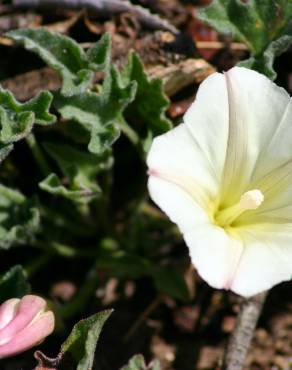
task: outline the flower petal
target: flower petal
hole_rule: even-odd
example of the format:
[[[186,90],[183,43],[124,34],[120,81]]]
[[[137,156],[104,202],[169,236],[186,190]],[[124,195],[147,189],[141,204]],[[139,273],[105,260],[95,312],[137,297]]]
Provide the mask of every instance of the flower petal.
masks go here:
[[[248,297],[269,289],[280,282],[290,280],[292,275],[292,225],[287,224],[285,225],[266,224],[264,225],[257,225],[244,228],[239,232],[244,242],[244,250],[239,263],[230,289],[241,295]]]
[[[281,222],[283,223],[292,222],[292,215],[291,211],[292,205],[292,189],[291,185],[292,181],[292,160],[273,170],[265,176],[254,186],[260,189],[264,195],[265,200],[257,210],[245,212],[242,216],[238,218],[237,223],[238,226],[248,224],[268,222],[267,221],[278,223]]]
[[[155,176],[150,176],[148,183],[149,190],[151,197],[170,218],[172,222],[176,223],[183,232],[191,230],[201,224],[209,221],[207,213],[194,201],[190,195],[177,185]]]
[[[197,269],[201,277],[210,285],[215,288],[219,288],[230,289],[234,276],[244,248],[242,242],[229,234],[222,228],[209,224],[205,224],[198,228],[184,234],[185,241],[189,248],[191,260],[193,264]]]
[[[292,159],[291,145],[292,141],[292,126],[288,126],[287,119],[288,115],[290,98],[286,91],[276,85],[263,75],[248,69],[236,67],[226,72],[226,79],[229,103],[229,135],[223,179],[224,204],[228,206],[235,203],[243,193],[256,187],[252,184],[255,183],[268,172],[284,163],[288,159]],[[281,143],[284,148],[277,154],[274,142]],[[272,155],[267,155],[270,147],[274,147]],[[290,134],[290,138],[284,137]]]
[[[37,296],[31,295],[26,295],[20,300],[17,312],[13,319],[0,331],[0,345],[11,339],[17,333],[28,325],[40,311],[44,310],[46,306],[46,301],[42,298]]]
[[[18,306],[20,301],[21,300],[17,298],[13,298],[4,302],[0,307],[0,330],[2,330],[15,316],[17,312]]]
[[[185,124],[182,124],[169,132],[154,139],[147,160],[150,175],[164,179],[177,185],[183,189],[202,207],[208,208],[212,199],[218,194],[218,182],[206,158],[194,140],[190,132]]]
[[[184,121],[192,135],[196,146],[200,149],[204,157],[207,159],[209,167],[213,169],[213,174],[219,182],[221,179],[225,161],[229,126],[229,110],[227,86],[223,74],[218,73],[214,73],[202,82],[197,93],[195,100],[184,116]],[[196,171],[196,167],[192,167],[192,171]]]
[[[43,313],[30,325],[19,332],[7,343],[3,345],[0,345],[0,358],[3,358],[16,355],[36,345],[42,341],[46,337],[52,333],[54,329],[54,316],[51,310],[47,312]]]

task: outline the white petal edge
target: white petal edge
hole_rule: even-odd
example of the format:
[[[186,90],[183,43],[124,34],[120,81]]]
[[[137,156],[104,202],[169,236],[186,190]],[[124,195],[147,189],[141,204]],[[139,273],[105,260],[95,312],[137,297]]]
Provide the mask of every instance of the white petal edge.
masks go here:
[[[271,288],[275,285],[285,281],[289,281],[292,276],[292,225],[286,224],[281,225],[269,224],[259,225],[246,227],[239,231],[240,235],[244,242],[244,251],[241,257],[231,288],[234,292],[244,296],[249,297]]]
[[[219,289],[230,289],[243,250],[243,245],[241,241],[232,237],[223,229],[212,224],[206,224],[191,231],[184,234],[184,238],[189,250],[192,263],[197,268],[199,275],[213,287]]]
[[[171,221],[178,225],[178,226],[183,233],[193,229],[204,223],[209,222],[208,214],[199,206],[194,201],[190,195],[189,195],[177,185],[154,176],[150,176],[148,182],[149,193],[153,201],[167,214]]]
[[[214,199],[218,193],[219,187],[218,180],[206,158],[192,136],[190,132],[185,124],[182,124],[165,134],[155,138],[148,154],[147,160],[147,164],[149,168],[149,172],[156,173],[161,177],[180,185],[184,188],[188,188],[189,192],[193,194],[197,201],[202,204],[208,206],[209,200]],[[193,184],[190,186],[187,184]]]

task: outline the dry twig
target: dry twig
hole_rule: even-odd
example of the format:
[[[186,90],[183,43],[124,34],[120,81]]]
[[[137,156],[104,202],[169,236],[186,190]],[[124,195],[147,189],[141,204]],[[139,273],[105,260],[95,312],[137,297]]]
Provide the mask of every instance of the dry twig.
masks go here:
[[[55,0],[13,0],[13,5],[17,8],[56,9],[54,8],[73,9],[79,10],[83,8],[88,10],[91,15],[108,16],[124,12],[128,12],[135,15],[139,21],[148,27],[154,29],[159,29],[169,31],[174,33],[178,33],[178,29],[164,19],[155,14],[153,14],[147,9],[141,6],[133,5],[129,0]]]
[[[158,78],[162,79],[164,86],[165,93],[169,96],[173,96],[184,88],[193,84],[202,82],[206,77],[215,72],[215,68],[203,59],[196,59],[190,58],[185,60],[178,63],[167,66],[158,65],[153,67],[148,70],[150,77],[154,78]]]

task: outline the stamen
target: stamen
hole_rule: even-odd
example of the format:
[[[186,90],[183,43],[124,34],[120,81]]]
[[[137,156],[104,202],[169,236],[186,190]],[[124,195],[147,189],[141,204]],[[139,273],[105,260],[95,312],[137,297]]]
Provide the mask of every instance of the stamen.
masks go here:
[[[247,210],[252,210],[256,209],[261,205],[264,200],[264,196],[260,190],[256,189],[247,192],[242,195],[239,202],[233,206],[230,207],[219,212],[215,218],[218,224],[222,227],[229,225],[238,217]]]
[[[240,204],[242,207],[243,208],[247,210],[250,209],[256,209],[261,205],[264,200],[264,196],[260,190],[256,189],[247,192],[242,195],[240,200]]]

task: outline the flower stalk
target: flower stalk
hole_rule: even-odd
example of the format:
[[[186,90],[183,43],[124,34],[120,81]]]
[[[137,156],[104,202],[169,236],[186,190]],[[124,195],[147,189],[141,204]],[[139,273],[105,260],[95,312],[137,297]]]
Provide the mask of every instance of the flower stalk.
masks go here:
[[[236,326],[230,338],[225,354],[223,361],[223,365],[222,370],[242,370],[246,357],[253,335],[259,317],[268,292],[267,291],[246,299],[242,302],[240,311],[237,317]]]

